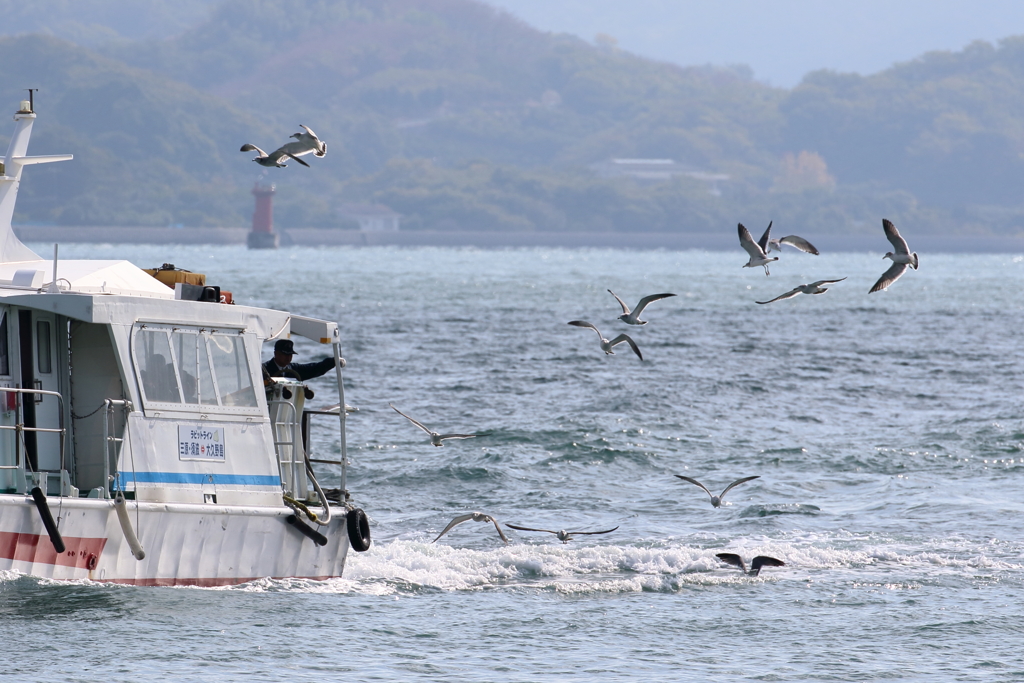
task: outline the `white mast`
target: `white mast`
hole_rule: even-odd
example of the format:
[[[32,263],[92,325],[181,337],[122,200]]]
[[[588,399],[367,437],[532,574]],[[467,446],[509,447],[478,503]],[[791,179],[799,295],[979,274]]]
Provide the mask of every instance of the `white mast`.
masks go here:
[[[15,234],[11,224],[23,167],[34,164],[70,160],[74,155],[26,156],[29,140],[36,115],[33,110],[32,91],[30,90],[30,99],[21,102],[21,109],[13,116],[17,124],[5,157],[0,164],[0,263],[5,263],[42,260],[39,256],[21,242]]]

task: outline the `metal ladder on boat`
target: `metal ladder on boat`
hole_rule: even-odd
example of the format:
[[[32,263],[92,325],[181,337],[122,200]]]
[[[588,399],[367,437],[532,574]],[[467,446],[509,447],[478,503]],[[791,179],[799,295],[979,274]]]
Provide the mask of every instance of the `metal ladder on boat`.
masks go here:
[[[284,494],[299,500],[305,499],[308,495],[305,489],[305,458],[301,438],[300,426],[295,405],[288,399],[274,399],[267,402],[274,417],[271,424],[275,452],[280,466]]]

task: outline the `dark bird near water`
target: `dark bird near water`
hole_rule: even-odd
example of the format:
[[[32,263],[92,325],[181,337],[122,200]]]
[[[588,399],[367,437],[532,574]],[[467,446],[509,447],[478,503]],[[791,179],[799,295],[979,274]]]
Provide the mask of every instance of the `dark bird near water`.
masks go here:
[[[751,576],[758,576],[762,567],[769,566],[785,566],[784,562],[775,558],[764,556],[758,556],[753,558],[749,572],[747,570],[743,560],[739,555],[730,553],[720,553],[715,556],[727,564],[738,567],[745,573]]]

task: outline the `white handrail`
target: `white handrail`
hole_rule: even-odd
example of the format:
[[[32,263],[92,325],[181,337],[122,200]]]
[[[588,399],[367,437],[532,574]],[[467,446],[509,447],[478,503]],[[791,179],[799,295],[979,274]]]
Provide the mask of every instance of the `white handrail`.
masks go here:
[[[53,396],[58,400],[59,406],[58,414],[60,428],[26,427],[22,421],[14,425],[0,425],[0,429],[16,431],[15,458],[15,464],[10,466],[0,466],[0,469],[23,469],[21,462],[21,432],[30,432],[60,433],[60,471],[65,470],[65,442],[66,430],[64,422],[63,396],[58,392],[48,390],[7,387],[0,387],[0,393],[30,394],[44,396]]]
[[[133,410],[133,405],[129,400],[105,398],[103,454],[104,475],[103,498],[109,499],[110,482],[119,474],[119,466],[113,478],[110,473],[110,450],[111,444],[123,443],[124,437],[110,436],[114,406],[122,406],[127,408],[129,412]],[[128,428],[128,423],[126,419],[125,432]]]

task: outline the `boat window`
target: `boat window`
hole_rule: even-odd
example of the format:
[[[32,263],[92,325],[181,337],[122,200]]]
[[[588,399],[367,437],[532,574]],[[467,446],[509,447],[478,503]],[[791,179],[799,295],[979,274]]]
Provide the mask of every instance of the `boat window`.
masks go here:
[[[197,331],[188,331],[174,330],[171,334],[171,343],[178,368],[184,402],[189,404],[218,405],[216,389],[213,380],[205,337]]]
[[[215,334],[208,336],[209,347],[220,397],[222,404],[228,406],[241,406],[254,407],[258,406],[242,337],[235,335]]]
[[[52,372],[51,351],[51,331],[50,322],[45,320],[39,320],[37,323],[36,338],[37,344],[37,358],[38,372],[42,374],[48,374]]]
[[[224,331],[146,323],[138,326],[133,338],[133,356],[147,409],[252,413],[259,408],[252,373],[245,347],[245,338],[237,331]]]
[[[10,365],[8,335],[8,325],[6,308],[0,312],[0,375],[6,376],[10,376]]]
[[[168,331],[159,329],[143,329],[136,336],[135,359],[142,382],[145,398],[150,401],[178,403],[182,402],[168,338]]]

